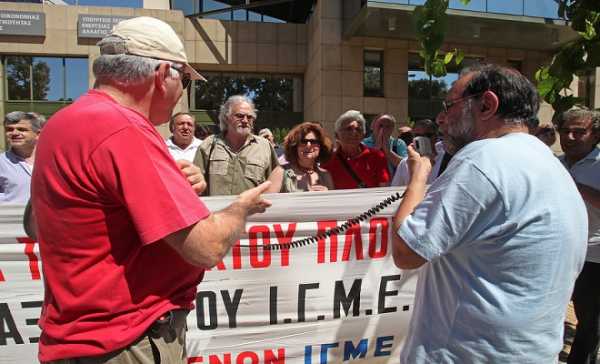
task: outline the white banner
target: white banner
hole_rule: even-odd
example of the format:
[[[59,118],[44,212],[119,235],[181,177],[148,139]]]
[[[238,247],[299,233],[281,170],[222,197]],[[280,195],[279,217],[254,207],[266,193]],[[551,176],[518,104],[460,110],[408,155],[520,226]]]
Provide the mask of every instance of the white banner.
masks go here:
[[[394,266],[391,254],[391,215],[397,207],[397,201],[342,233],[329,236],[304,246],[270,251],[260,246],[268,244],[283,244],[324,233],[367,210],[398,191],[397,187],[376,189],[270,195],[273,205],[266,214],[254,215],[246,227],[246,234],[217,267],[207,272],[203,281],[199,284],[195,309],[188,317],[188,362],[218,364],[296,363],[315,364],[351,361],[374,363],[398,363],[401,344],[405,338],[412,309],[417,272],[399,270]],[[39,251],[36,243],[26,238],[21,226],[22,206],[0,206],[0,363],[37,363],[37,344],[40,333],[37,323],[43,298],[43,289]],[[225,206],[232,200],[228,197],[203,198],[213,212]]]

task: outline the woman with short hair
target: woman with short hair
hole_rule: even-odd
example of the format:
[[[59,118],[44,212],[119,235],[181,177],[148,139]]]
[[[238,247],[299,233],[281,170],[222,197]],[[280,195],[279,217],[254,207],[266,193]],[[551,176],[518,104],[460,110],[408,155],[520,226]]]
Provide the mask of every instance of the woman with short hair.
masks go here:
[[[366,132],[366,123],[364,117],[359,111],[353,110],[349,110],[339,116],[335,123],[335,128],[336,138],[339,145],[331,159],[323,166],[331,173],[334,183],[336,189],[342,189],[365,188],[388,186],[390,181],[390,175],[388,169],[387,161],[384,153],[380,150],[368,147],[362,143],[364,137]]]

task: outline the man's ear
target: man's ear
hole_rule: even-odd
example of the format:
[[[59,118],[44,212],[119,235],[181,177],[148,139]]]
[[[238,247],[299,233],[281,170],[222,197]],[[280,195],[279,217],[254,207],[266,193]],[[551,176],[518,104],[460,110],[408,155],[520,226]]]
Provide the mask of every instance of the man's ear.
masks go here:
[[[169,76],[170,72],[170,64],[162,61],[155,72],[154,82],[155,88],[159,93],[165,93],[167,88],[166,81]]]
[[[488,119],[494,116],[498,110],[499,104],[499,100],[497,95],[493,92],[488,90],[483,93],[479,100],[479,112],[481,119]]]

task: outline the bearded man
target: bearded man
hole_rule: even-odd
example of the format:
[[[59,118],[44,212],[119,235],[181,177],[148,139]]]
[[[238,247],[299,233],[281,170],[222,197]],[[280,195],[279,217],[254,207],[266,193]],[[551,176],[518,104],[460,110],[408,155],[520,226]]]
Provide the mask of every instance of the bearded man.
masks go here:
[[[236,195],[255,187],[268,180],[280,183],[273,183],[267,192],[278,192],[281,186],[281,179],[283,171],[278,162],[276,152],[269,141],[252,133],[257,114],[254,104],[249,98],[241,95],[230,96],[220,109],[219,118],[221,133],[206,138],[198,149],[194,162],[202,171],[208,186],[205,191],[205,195]]]
[[[409,146],[409,164],[411,179],[394,218],[393,255],[396,265],[404,270],[421,267],[412,318],[401,356],[401,363],[555,363],[563,344],[563,321],[575,280],[584,263],[587,239],[587,217],[584,203],[571,177],[546,145],[528,133],[527,123],[539,110],[539,97],[535,88],[525,77],[515,70],[493,65],[485,65],[462,73],[447,95],[439,122],[447,151],[453,155],[447,168],[427,189],[426,184],[432,167],[429,158],[420,156]]]

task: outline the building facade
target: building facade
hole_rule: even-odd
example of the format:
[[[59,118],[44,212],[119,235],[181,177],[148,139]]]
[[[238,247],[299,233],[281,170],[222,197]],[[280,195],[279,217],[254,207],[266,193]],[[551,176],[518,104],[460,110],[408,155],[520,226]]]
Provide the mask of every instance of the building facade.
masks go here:
[[[0,113],[5,114],[13,110],[36,111],[48,116],[71,102],[93,85],[92,62],[100,54],[95,44],[115,23],[124,18],[143,15],[156,17],[169,23],[183,40],[191,64],[208,79],[208,83],[194,82],[177,106],[177,111],[190,110],[201,124],[211,124],[215,121],[219,105],[231,94],[244,93],[254,99],[260,112],[257,127],[286,128],[301,121],[319,121],[332,131],[335,119],[346,109],[358,109],[369,117],[384,112],[391,113],[400,121],[436,116],[449,85],[457,78],[458,67],[451,68],[446,77],[429,81],[423,71],[413,27],[412,10],[424,0],[367,1],[363,0],[229,1],[197,0],[129,0],[125,1],[97,0],[56,0],[42,3],[0,1]],[[490,62],[514,66],[531,79],[538,67],[548,62],[557,47],[576,36],[558,17],[554,0],[473,0],[468,8],[453,0],[450,5],[445,50],[460,49],[466,54],[464,64]],[[591,107],[600,105],[600,91],[595,81],[600,75],[597,71],[574,87],[584,89]],[[546,104],[539,115],[542,121],[551,119],[552,109]],[[162,133],[168,134],[167,128],[160,128]]]

